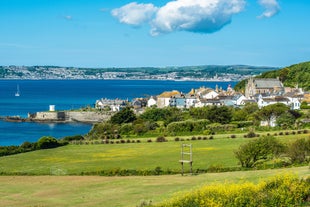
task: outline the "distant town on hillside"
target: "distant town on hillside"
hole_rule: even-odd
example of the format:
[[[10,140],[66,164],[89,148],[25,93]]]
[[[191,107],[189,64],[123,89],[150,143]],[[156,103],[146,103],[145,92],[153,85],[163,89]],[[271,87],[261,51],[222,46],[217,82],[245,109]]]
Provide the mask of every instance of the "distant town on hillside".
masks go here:
[[[87,68],[69,67],[47,66],[16,66],[12,65],[10,66],[0,66],[0,79],[30,79],[34,80],[39,79],[107,79],[144,80],[184,80],[207,81],[239,81],[268,71],[280,69],[273,67],[262,67],[242,65],[216,65],[194,66],[172,67],[149,67],[127,68]]]

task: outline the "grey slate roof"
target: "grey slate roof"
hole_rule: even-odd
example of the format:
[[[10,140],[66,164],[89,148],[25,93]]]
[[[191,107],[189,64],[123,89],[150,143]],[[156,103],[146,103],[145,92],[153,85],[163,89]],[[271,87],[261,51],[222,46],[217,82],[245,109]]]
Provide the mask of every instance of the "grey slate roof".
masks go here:
[[[254,83],[257,89],[258,88],[268,88],[281,87],[279,88],[283,87],[282,83],[277,79],[254,79]]]

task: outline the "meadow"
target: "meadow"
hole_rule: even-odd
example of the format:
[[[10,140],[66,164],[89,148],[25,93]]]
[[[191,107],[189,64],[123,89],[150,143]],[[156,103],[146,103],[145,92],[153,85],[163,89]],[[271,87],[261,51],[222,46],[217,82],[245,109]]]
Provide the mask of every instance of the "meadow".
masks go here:
[[[204,185],[220,183],[241,183],[248,181],[255,183],[259,181],[275,175],[291,173],[303,177],[308,176],[310,171],[308,165],[303,167],[299,167],[283,169],[251,171],[245,171],[218,173],[209,173],[191,176],[191,175],[182,176],[178,175],[148,176],[113,177],[95,176],[0,176],[0,186],[1,206],[21,206],[52,207],[56,206],[95,207],[131,207],[140,206],[145,201],[147,202],[158,203],[170,198],[177,193],[193,190]]]
[[[97,144],[69,145],[53,149],[40,150],[11,156],[0,157],[0,173],[6,175],[95,175],[100,174],[101,171],[110,171],[123,169],[138,170],[153,170],[158,167],[162,170],[181,171],[181,166],[179,162],[181,155],[181,143],[191,143],[193,147],[193,167],[194,171],[199,169],[216,168],[236,168],[240,167],[233,151],[237,149],[240,145],[249,141],[250,139],[241,138],[243,135],[233,139],[226,135],[215,135],[213,140],[192,140],[181,142],[174,141],[172,137],[168,142],[161,142],[159,143],[154,141],[150,143],[145,139],[138,143],[110,144]],[[310,136],[306,134],[296,135],[283,136],[277,137],[285,142],[296,139],[296,137],[300,138]],[[185,165],[185,170],[189,171],[189,167]]]
[[[193,147],[193,170],[206,169],[210,167],[233,168],[240,167],[233,151],[243,144],[251,140],[240,134],[234,139],[227,135],[215,135],[213,139],[203,140],[190,140],[190,137],[183,137],[186,141],[174,141],[173,137],[168,138],[168,142],[147,142],[147,139],[141,139],[141,143],[107,144],[90,144],[76,145],[72,144],[53,149],[40,150],[27,153],[19,154],[0,158],[0,184],[1,205],[6,206],[107,206],[112,207],[141,206],[143,201],[157,203],[169,198],[178,192],[191,190],[203,185],[215,183],[241,183],[246,181],[255,182],[268,177],[284,173],[292,173],[304,178],[310,174],[309,166],[284,168],[283,169],[253,170],[217,173],[189,174],[162,175],[158,176],[88,176],[87,174],[94,175],[98,172],[105,170],[134,169],[139,170],[153,170],[159,167],[163,170],[168,169],[181,172],[181,166],[179,162],[182,143],[191,143]],[[290,135],[276,136],[282,141],[288,143],[298,138],[309,137],[309,134]],[[185,165],[186,171],[190,168]]]

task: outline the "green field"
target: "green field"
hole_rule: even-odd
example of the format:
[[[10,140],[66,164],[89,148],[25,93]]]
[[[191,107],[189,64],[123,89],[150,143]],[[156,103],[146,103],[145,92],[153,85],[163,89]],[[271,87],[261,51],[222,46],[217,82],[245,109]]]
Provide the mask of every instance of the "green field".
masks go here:
[[[239,137],[232,139],[227,137],[230,135],[216,135],[213,140],[201,140],[177,142],[171,138],[168,142],[160,143],[155,142],[147,143],[145,138],[141,143],[70,145],[53,149],[35,151],[27,153],[4,157],[0,157],[0,172],[9,176],[0,176],[0,193],[2,206],[103,206],[114,207],[137,206],[144,200],[151,200],[155,203],[171,197],[174,193],[212,183],[217,183],[251,181],[256,182],[261,179],[281,173],[294,173],[299,176],[304,177],[310,174],[309,166],[273,170],[247,171],[241,171],[222,173],[211,173],[195,175],[179,175],[114,177],[92,176],[75,176],[84,173],[115,169],[133,169],[142,170],[160,168],[164,170],[169,169],[180,171],[181,167],[179,163],[181,147],[181,143],[191,143],[193,147],[193,169],[206,169],[211,166],[217,166],[231,168],[238,167],[238,160],[234,157],[233,150],[238,148],[242,144],[252,140]],[[285,142],[290,142],[297,138],[309,137],[309,133],[305,135],[293,135],[278,137]],[[13,176],[15,175],[29,175],[27,176]]]
[[[171,197],[176,193],[182,191],[187,191],[200,186],[215,183],[240,183],[246,181],[256,182],[277,174],[288,173],[296,174],[302,177],[309,175],[310,171],[308,166],[304,167],[270,170],[240,172],[210,173],[193,176],[170,175],[160,176],[149,176],[113,177],[91,176],[0,176],[0,190],[1,202],[0,206],[38,206],[47,207],[62,206],[117,207],[134,207],[140,204],[143,200],[147,201],[151,200],[154,203],[160,202]]]
[[[157,166],[164,170],[168,169],[177,171],[181,170],[181,166],[179,162],[181,149],[181,143],[191,143],[193,147],[193,169],[206,169],[211,166],[218,166],[226,168],[231,168],[238,167],[238,161],[234,155],[233,150],[237,149],[240,145],[249,141],[250,139],[239,138],[231,139],[227,138],[227,134],[213,138],[213,140],[201,140],[180,142],[172,141],[161,143],[153,142],[148,144],[145,139],[142,143],[106,144],[70,145],[58,148],[42,150],[0,158],[0,173],[8,175],[57,175],[61,174],[72,175],[80,175],[83,173],[95,173],[103,170],[124,169],[147,170],[154,170]],[[278,138],[287,142],[291,140],[310,135],[297,135],[293,136],[288,136]]]

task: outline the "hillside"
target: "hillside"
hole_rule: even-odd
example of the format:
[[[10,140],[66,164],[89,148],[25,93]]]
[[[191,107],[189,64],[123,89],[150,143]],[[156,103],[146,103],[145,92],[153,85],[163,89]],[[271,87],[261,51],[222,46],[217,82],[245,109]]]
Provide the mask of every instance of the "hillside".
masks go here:
[[[169,80],[220,80],[218,81],[225,80],[238,81],[254,75],[257,75],[270,70],[274,70],[277,68],[271,67],[261,67],[241,65],[206,65],[202,66],[194,66],[172,67],[148,67],[126,68],[81,68],[69,67],[47,66],[0,66],[0,79],[140,79]]]
[[[279,70],[275,70],[266,72],[260,75],[256,76],[258,78],[275,78],[279,77],[279,79],[283,82],[284,86],[290,87],[294,87],[297,85],[305,90],[310,90],[310,62],[304,62],[298,64],[292,65],[288,67],[283,68]],[[235,87],[235,90],[239,91],[243,91],[245,87],[246,80],[242,80],[244,81],[240,81]]]

